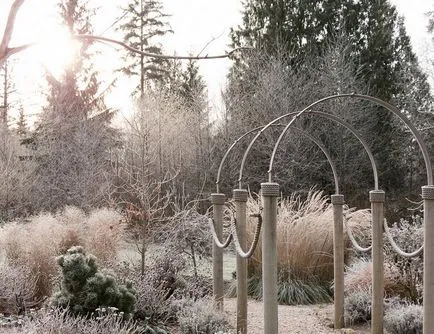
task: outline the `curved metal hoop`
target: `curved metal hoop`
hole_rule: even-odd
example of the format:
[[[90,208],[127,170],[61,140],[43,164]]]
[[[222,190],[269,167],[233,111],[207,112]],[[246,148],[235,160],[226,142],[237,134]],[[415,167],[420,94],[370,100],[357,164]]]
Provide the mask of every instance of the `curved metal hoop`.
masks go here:
[[[298,128],[295,129],[315,143],[319,147],[326,157],[332,170],[333,175],[334,179],[335,189],[335,193],[338,194],[339,192],[339,180],[336,167],[328,151],[322,143],[317,139],[305,131]],[[216,184],[216,188],[217,194],[219,191],[219,185],[221,173],[223,166],[224,162],[225,162],[228,155],[238,142],[248,135],[263,128],[265,126],[259,126],[247,132],[240,137],[236,140],[234,142],[228,149],[225,153],[220,163],[219,168],[217,174]],[[272,126],[280,126],[284,127],[284,124],[272,124]],[[375,166],[375,161],[374,164]]]
[[[417,142],[420,148],[424,159],[427,175],[427,182],[428,186],[433,185],[433,180],[432,169],[430,160],[427,148],[420,134],[413,124],[394,106],[380,99],[371,96],[356,94],[342,94],[338,95],[333,95],[319,100],[311,104],[305,108],[296,115],[293,118],[288,124],[286,128],[282,132],[275,145],[273,151],[270,161],[268,173],[269,175],[269,182],[271,182],[274,158],[278,147],[284,135],[289,128],[295,121],[299,117],[313,107],[323,102],[330,100],[349,97],[350,98],[356,98],[373,102],[385,108],[400,118],[401,122],[402,120],[410,130]]]
[[[334,121],[346,128],[348,130],[357,138],[364,148],[368,156],[371,163],[372,168],[374,177],[374,187],[377,191],[379,186],[378,178],[378,174],[375,160],[372,152],[366,142],[354,127],[336,116],[327,113],[316,111],[305,110],[304,113],[309,114],[316,114],[324,117]],[[245,151],[241,164],[239,172],[239,188],[242,188],[242,183],[243,171],[246,160],[249,153],[254,144],[261,134],[268,128],[274,125],[278,121],[285,117],[291,116],[295,115],[282,132],[278,139],[281,140],[288,129],[294,122],[296,117],[299,117],[301,112],[293,112],[286,114],[279,117],[269,123],[259,131],[255,137],[254,137]],[[275,145],[273,152],[272,159],[270,163],[271,168],[274,158],[277,147],[280,142],[278,141]],[[271,170],[268,171],[269,177],[269,182],[271,182]]]
[[[424,249],[424,245],[423,245],[418,249],[410,253],[405,252],[400,249],[400,248],[395,242],[390,234],[390,231],[386,221],[385,219],[383,223],[384,227],[385,233],[392,247],[398,255],[408,258],[415,257],[419,255],[423,250]]]
[[[339,183],[338,178],[337,169],[328,151],[322,143],[317,139],[305,131],[302,130],[297,128],[293,128],[295,129],[308,138],[318,146],[324,154],[325,155],[332,170],[335,186],[335,194],[339,194]]]

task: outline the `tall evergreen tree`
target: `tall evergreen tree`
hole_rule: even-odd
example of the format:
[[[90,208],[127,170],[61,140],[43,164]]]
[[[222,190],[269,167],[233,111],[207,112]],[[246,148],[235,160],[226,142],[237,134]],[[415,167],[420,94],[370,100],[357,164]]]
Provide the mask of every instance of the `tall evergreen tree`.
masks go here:
[[[418,105],[425,105],[431,102],[425,77],[421,73],[417,60],[413,53],[404,27],[397,15],[396,9],[386,0],[371,1],[335,0],[307,1],[292,0],[286,1],[247,0],[244,3],[243,24],[231,32],[233,46],[250,45],[274,54],[283,48],[289,52],[288,63],[289,68],[298,68],[300,72],[309,72],[305,60],[314,57],[323,57],[328,42],[337,36],[345,36],[349,44],[354,76],[366,84],[369,94],[391,102],[402,109],[409,107],[409,96],[416,99]],[[402,125],[391,114],[380,108],[372,107],[364,108],[365,114],[357,122],[357,126],[363,130],[371,140],[374,153],[379,163],[381,186],[387,191],[395,191],[402,190],[402,182],[405,178],[405,166],[401,155],[407,147],[407,143],[403,143],[401,139],[404,134]],[[232,81],[242,81],[237,87],[253,79],[244,77],[248,63],[244,60],[238,59],[232,70]],[[407,85],[404,81],[418,84]],[[314,101],[306,100],[305,105]]]
[[[162,46],[157,37],[161,37],[171,32],[171,30],[166,20],[169,16],[164,13],[162,2],[158,0],[131,0],[125,9],[123,9],[123,22],[119,29],[124,32],[124,42],[139,50],[157,54],[162,54]],[[129,76],[139,76],[139,83],[137,89],[142,96],[146,87],[164,81],[168,74],[168,61],[163,59],[151,58],[131,52],[129,52],[125,58],[126,64],[121,70]]]
[[[102,204],[110,185],[107,178],[109,154],[109,150],[114,144],[114,132],[109,124],[112,114],[105,106],[103,98],[99,92],[98,74],[92,68],[91,54],[88,43],[82,43],[74,60],[59,79],[48,73],[46,74],[49,86],[48,103],[40,117],[39,124],[35,136],[37,144],[39,185],[37,191],[44,190],[38,197],[39,201],[38,209],[54,210],[64,205],[74,205],[84,208]],[[86,7],[86,0],[64,0],[59,3],[60,14],[64,23],[72,34],[92,34],[91,19],[93,12]]]
[[[201,192],[207,177],[207,172],[210,166],[209,164],[210,136],[209,112],[206,85],[203,78],[199,72],[199,67],[196,61],[189,60],[185,68],[182,72],[180,77],[179,94],[185,108],[186,112],[187,123],[194,135],[195,141],[195,152],[196,160],[194,164],[195,168],[193,178],[194,182],[196,186],[195,193]]]

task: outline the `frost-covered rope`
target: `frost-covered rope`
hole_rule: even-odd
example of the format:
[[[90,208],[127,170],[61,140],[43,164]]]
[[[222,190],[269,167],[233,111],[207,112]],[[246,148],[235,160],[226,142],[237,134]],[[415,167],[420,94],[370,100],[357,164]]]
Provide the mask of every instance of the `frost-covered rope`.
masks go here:
[[[227,238],[223,243],[221,242],[220,241],[218,236],[217,235],[215,230],[214,219],[210,218],[208,218],[209,223],[211,231],[215,244],[220,248],[227,248],[231,242],[233,238],[232,234],[229,234]]]
[[[387,223],[385,219],[383,224],[384,226],[385,233],[392,247],[397,254],[401,256],[409,258],[417,256],[423,251],[424,245],[423,245],[418,249],[410,253],[405,252],[397,245],[393,239],[393,238],[390,233],[389,226],[388,228]]]
[[[226,240],[222,243],[217,235],[217,234],[215,230],[215,224],[214,219],[209,217],[208,220],[213,239],[217,247],[224,249],[228,247],[232,240],[233,239],[232,234],[229,234]],[[211,215],[210,214],[210,210],[212,207],[212,206],[208,208],[205,214],[207,216]],[[224,224],[223,227],[225,227]]]
[[[238,255],[243,258],[250,258],[253,254],[256,249],[258,243],[262,225],[262,218],[261,214],[254,214],[249,216],[258,218],[258,220],[253,241],[248,251],[244,252],[238,238],[238,236],[236,228],[236,220],[234,215],[232,216],[231,223],[231,229],[234,242]]]
[[[346,217],[344,217],[344,223],[350,240],[356,250],[362,252],[366,252],[371,250],[372,249],[372,245],[368,247],[365,248],[360,246],[357,242],[351,230],[351,229],[347,223]]]

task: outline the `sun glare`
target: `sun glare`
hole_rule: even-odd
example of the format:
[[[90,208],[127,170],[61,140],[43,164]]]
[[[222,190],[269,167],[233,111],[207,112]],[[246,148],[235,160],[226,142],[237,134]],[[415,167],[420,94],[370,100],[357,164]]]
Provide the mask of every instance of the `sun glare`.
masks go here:
[[[67,67],[72,63],[77,54],[79,47],[79,43],[72,39],[66,27],[59,26],[56,30],[51,32],[50,35],[45,37],[34,49],[34,56],[38,59],[42,66],[46,68],[54,77],[59,78]]]

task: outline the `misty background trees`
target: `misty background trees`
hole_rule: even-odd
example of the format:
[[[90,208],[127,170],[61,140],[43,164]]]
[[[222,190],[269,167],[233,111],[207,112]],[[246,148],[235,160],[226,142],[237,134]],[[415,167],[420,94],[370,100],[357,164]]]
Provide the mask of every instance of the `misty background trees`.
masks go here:
[[[130,93],[133,102],[129,115],[116,125],[112,121],[117,111],[107,108],[105,101],[110,94],[111,85],[103,81],[94,64],[100,55],[91,41],[80,42],[73,62],[58,78],[46,70],[46,100],[35,123],[25,119],[19,98],[14,93],[13,58],[4,64],[0,74],[1,124],[0,162],[3,174],[0,195],[1,219],[6,220],[43,211],[55,211],[66,205],[74,205],[84,209],[109,205],[125,211],[147,223],[160,223],[166,214],[188,205],[191,200],[206,200],[214,190],[218,165],[226,149],[242,134],[285,113],[299,111],[314,101],[329,95],[353,92],[375,96],[395,105],[412,120],[423,135],[433,157],[434,145],[434,122],[433,99],[427,76],[421,68],[411,46],[403,21],[389,1],[349,0],[312,2],[248,0],[243,3],[242,24],[231,31],[232,47],[251,46],[252,50],[236,54],[223,95],[224,108],[222,117],[215,117],[204,80],[200,73],[197,61],[187,61],[150,58],[127,51],[122,52],[123,65],[112,76],[127,75],[135,84]],[[379,167],[380,187],[385,190],[391,203],[390,215],[408,199],[417,200],[426,175],[419,150],[407,129],[386,111],[369,103],[346,99],[325,103],[314,110],[335,114],[357,128],[372,148]],[[351,206],[366,207],[368,191],[373,189],[373,177],[369,162],[359,142],[341,126],[320,117],[305,115],[295,125],[314,135],[328,147],[338,167],[342,192]],[[277,153],[275,179],[286,193],[303,192],[314,186],[330,193],[334,191],[331,171],[321,151],[312,142],[290,130]],[[164,54],[164,39],[172,32],[169,13],[165,12],[162,0],[130,0],[120,10],[114,26],[124,42],[141,51]],[[274,127],[260,138],[249,155],[244,173],[244,185],[256,193],[265,179],[272,148],[282,127]],[[99,10],[80,0],[64,0],[59,2],[59,17],[73,34],[93,34],[93,19]],[[240,160],[251,136],[244,140],[230,156],[223,170],[221,190],[229,195],[236,185]],[[20,116],[16,125],[8,123],[12,109]]]

